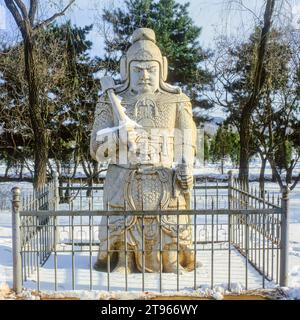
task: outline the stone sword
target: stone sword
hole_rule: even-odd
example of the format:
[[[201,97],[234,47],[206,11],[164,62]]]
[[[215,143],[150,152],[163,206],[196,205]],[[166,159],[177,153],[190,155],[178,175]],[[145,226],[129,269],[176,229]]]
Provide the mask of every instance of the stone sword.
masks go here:
[[[115,85],[114,80],[109,76],[103,76],[100,80],[102,91],[107,93],[112,106],[113,112],[119,122],[119,126],[114,127],[110,128],[110,132],[118,130],[122,128],[127,131],[127,133],[135,128],[141,128],[141,125],[137,124],[134,120],[130,119],[126,114],[120,100],[115,93],[114,89]],[[135,152],[136,148],[136,143],[132,139],[131,141],[128,135],[128,145],[130,151]],[[107,128],[102,130],[98,131],[97,135],[98,137],[102,135],[107,134]]]

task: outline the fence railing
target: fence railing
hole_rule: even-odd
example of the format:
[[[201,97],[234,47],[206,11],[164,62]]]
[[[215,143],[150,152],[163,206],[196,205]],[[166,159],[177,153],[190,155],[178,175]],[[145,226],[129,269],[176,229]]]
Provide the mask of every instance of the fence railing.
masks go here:
[[[109,211],[103,207],[103,185],[86,186],[70,183],[59,191],[57,177],[46,187],[30,199],[24,199],[21,206],[20,189],[13,189],[13,243],[14,265],[14,288],[18,293],[31,279],[36,285],[36,289],[55,290],[65,289],[112,290],[180,290],[184,288],[213,287],[226,284],[226,289],[231,290],[234,283],[242,283],[244,289],[258,287],[265,288],[267,282],[283,285],[287,285],[287,216],[288,198],[284,197],[280,200],[274,195],[265,194],[263,199],[259,197],[258,192],[240,183],[230,175],[228,183],[213,183],[203,182],[195,184],[191,198],[191,210],[151,211],[136,212],[132,211]],[[162,219],[167,215],[189,215],[193,237],[194,271],[181,273],[179,267],[173,275],[165,274],[162,267],[157,275],[144,272],[137,274],[130,274],[126,267],[125,274],[118,274],[111,271],[110,259],[108,259],[107,272],[97,272],[93,267],[99,248],[99,226],[102,217],[108,216],[106,228],[108,234],[111,227],[110,216],[120,216],[124,224],[126,238],[126,218],[137,215],[143,229],[149,217],[157,217],[159,234],[162,232]],[[59,195],[63,192],[67,192],[67,201],[59,205]],[[154,249],[161,258],[165,251],[160,241],[159,248]],[[123,250],[127,258],[132,254],[130,246],[115,251]],[[142,239],[141,253],[143,262],[147,253]],[[107,244],[106,252],[110,258],[114,253]]]

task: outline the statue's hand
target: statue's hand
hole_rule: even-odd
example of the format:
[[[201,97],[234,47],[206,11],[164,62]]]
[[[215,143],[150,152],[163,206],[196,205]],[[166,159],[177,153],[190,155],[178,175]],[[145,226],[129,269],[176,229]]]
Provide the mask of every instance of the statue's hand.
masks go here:
[[[123,145],[127,145],[129,149],[129,151],[134,152],[136,151],[136,145],[137,133],[134,126],[130,123],[126,123],[120,126],[122,127],[119,130],[119,137],[120,141]]]
[[[105,92],[108,90],[113,89],[114,89],[115,85],[113,78],[109,76],[105,76],[100,79],[101,87],[102,91]]]
[[[191,189],[193,185],[193,170],[192,168],[187,166],[188,165],[180,165],[182,166],[178,166],[176,170],[177,179],[182,189],[187,190]]]

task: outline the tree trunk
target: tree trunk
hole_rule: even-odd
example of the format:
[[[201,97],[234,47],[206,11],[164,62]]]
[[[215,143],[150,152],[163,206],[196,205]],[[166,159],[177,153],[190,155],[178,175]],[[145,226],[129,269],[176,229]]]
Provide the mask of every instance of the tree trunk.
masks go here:
[[[275,0],[267,0],[264,15],[264,24],[261,32],[260,41],[257,51],[257,56],[255,66],[255,71],[253,81],[253,87],[251,95],[246,103],[243,107],[241,115],[240,130],[240,165],[239,178],[248,181],[249,173],[249,156],[250,152],[249,148],[250,144],[250,121],[251,115],[259,100],[260,92],[265,82],[265,75],[264,64],[267,47],[268,39],[268,35],[271,29],[272,25],[272,20],[275,4]]]
[[[38,7],[38,0],[30,0],[30,5],[28,11],[24,1],[18,0],[4,0],[6,6],[11,13],[22,35],[24,47],[25,77],[28,85],[29,105],[29,109],[32,127],[34,134],[34,159],[35,163],[34,168],[34,187],[39,188],[45,184],[47,176],[48,144],[48,134],[46,125],[47,117],[46,106],[41,105],[39,99],[39,91],[38,74],[36,71],[36,64],[34,52],[34,33],[37,29],[42,28],[48,25],[58,17],[64,15],[66,11],[76,0],[70,0],[67,6],[61,11],[53,15],[49,18],[41,22],[37,25],[34,24]]]
[[[241,121],[239,134],[240,136],[240,151],[239,172],[239,179],[243,181],[248,181],[249,175],[249,155],[250,133],[250,127],[249,129],[250,121],[250,116],[244,112],[245,113],[242,117]]]
[[[22,162],[20,165],[19,180],[22,180],[23,178],[23,173],[24,165]]]
[[[32,128],[34,132],[34,184],[35,188],[39,188],[43,186],[46,182],[47,165],[48,157],[48,135],[47,130],[45,126],[45,122],[43,118],[44,114],[39,101],[38,88],[38,84],[36,74],[36,62],[34,56],[34,48],[32,40],[30,34],[29,28],[27,28],[27,35],[24,40],[25,73],[28,84],[29,98],[29,108],[31,120]]]
[[[98,181],[97,182],[99,181],[99,163],[97,161],[93,161],[93,173],[94,181]]]
[[[272,170],[272,182],[277,182],[276,172],[275,171],[273,167],[271,168]]]
[[[260,170],[259,183],[260,197],[263,198],[264,198],[265,190],[265,177],[264,179],[266,165],[267,159],[263,157],[261,157],[261,161],[262,161]]]
[[[60,175],[58,180],[59,182],[59,200],[60,198],[59,202],[61,203],[64,203],[64,192],[62,188],[63,188],[63,180],[61,176]]]
[[[8,173],[11,166],[11,162],[12,161],[8,160],[6,166],[5,173],[4,177],[7,178],[8,177]]]
[[[221,173],[223,176],[224,172],[224,158],[222,158],[221,161]]]

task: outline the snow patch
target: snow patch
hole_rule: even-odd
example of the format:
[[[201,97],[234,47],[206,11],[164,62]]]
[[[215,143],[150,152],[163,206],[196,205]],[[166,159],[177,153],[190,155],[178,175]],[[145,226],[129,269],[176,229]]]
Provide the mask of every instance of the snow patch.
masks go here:
[[[287,290],[287,296],[291,299],[296,300],[300,300],[300,289],[299,287],[297,288],[291,288]]]

